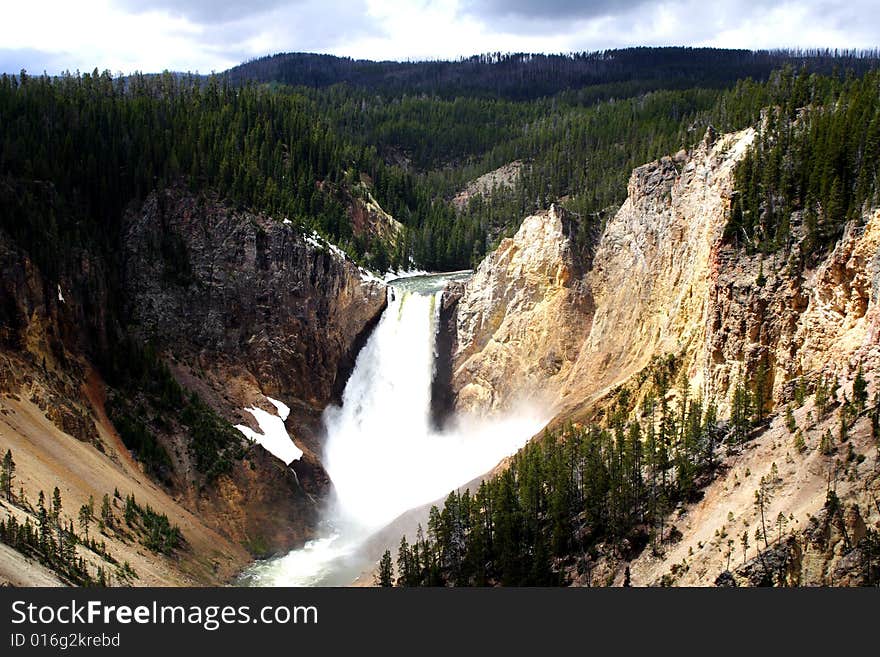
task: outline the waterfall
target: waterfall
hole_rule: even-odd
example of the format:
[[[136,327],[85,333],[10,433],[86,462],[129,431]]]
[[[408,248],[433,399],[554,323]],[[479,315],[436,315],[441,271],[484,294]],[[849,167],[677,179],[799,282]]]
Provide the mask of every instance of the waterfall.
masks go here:
[[[327,438],[324,455],[324,465],[334,484],[338,511],[346,520],[377,527],[417,504],[430,501],[448,492],[449,479],[437,486],[437,459],[441,441],[430,432],[431,386],[434,373],[434,346],[439,314],[440,291],[426,294],[391,288],[393,297],[370,339],[360,353],[342,398],[342,407],[329,407],[324,416]]]
[[[363,540],[407,510],[447,496],[449,492],[492,469],[502,459],[516,451],[545,425],[546,418],[530,412],[491,422],[458,417],[450,429],[438,433],[431,425],[431,388],[435,370],[436,344],[442,288],[450,276],[422,276],[392,282],[389,291],[389,304],[360,354],[345,388],[341,405],[327,408],[323,418],[326,434],[323,462],[336,490],[327,510],[324,536],[283,557],[255,565],[245,577],[249,584],[274,585],[345,584],[371,565],[357,558],[357,547]]]

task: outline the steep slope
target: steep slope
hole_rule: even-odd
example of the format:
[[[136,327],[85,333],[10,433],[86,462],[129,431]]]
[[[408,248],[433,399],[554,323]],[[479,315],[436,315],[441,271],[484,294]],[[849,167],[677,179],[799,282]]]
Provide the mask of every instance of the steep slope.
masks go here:
[[[108,528],[103,538],[117,561],[128,560],[140,577],[135,584],[221,583],[227,580],[253,557],[288,549],[313,535],[320,499],[328,493],[329,481],[317,457],[320,449],[316,430],[322,408],[339,394],[361,344],[385,306],[385,289],[333,246],[270,218],[232,209],[211,196],[170,189],[151,196],[128,216],[118,276],[113,264],[85,251],[54,285],[45,279],[28,255],[0,236],[0,313],[0,392],[3,400],[0,448],[11,450],[17,466],[16,482],[32,505],[41,489],[48,497],[57,484],[64,498],[65,517],[75,521],[76,511],[90,496],[99,501],[108,493],[120,514],[127,494],[181,527],[184,550],[169,556],[144,552],[133,539]],[[267,395],[292,407],[285,428],[305,454],[289,467],[231,427],[238,423],[258,429],[250,406],[277,413]],[[109,309],[122,307],[127,345],[150,344],[148,351],[111,349],[113,360],[105,361],[111,333],[120,331]],[[211,473],[206,470],[197,440],[218,441]],[[7,510],[24,521],[26,508],[6,503]],[[124,422],[128,429],[117,433],[114,423]],[[111,300],[114,279],[122,282]],[[101,374],[113,374],[108,386]]]
[[[732,169],[754,138],[752,129],[715,140],[712,131],[688,158],[683,154],[635,169],[629,183],[628,199],[607,226],[598,247],[589,280],[597,309],[589,334],[569,377],[563,396],[569,407],[643,368],[654,355],[692,351],[703,343],[713,251],[723,231],[732,183]],[[694,371],[689,373],[693,384],[699,386],[699,375]]]
[[[130,214],[124,242],[125,291],[132,332],[174,355],[181,365],[198,371],[220,393],[218,401],[237,409],[258,401],[247,389],[277,398],[291,406],[291,420],[302,425],[303,439],[315,448],[313,427],[322,409],[341,392],[361,344],[386,303],[384,285],[371,279],[339,250],[315,236],[305,236],[290,223],[232,209],[215,198],[172,190],[150,196],[139,210]]]
[[[526,218],[515,237],[505,241],[483,262],[463,289],[456,316],[453,387],[460,408],[498,409],[513,402],[513,392],[541,393],[569,416],[585,402],[646,366],[654,355],[685,350],[694,351],[704,343],[713,252],[722,235],[732,183],[732,169],[755,136],[751,129],[716,140],[711,132],[691,154],[682,153],[636,169],[630,179],[628,199],[605,228],[590,262],[588,250],[573,247],[572,238],[577,231],[576,220],[555,207],[546,213]]]
[[[516,402],[534,401],[545,404],[554,402],[553,396],[567,376],[585,335],[586,321],[592,309],[590,294],[581,281],[583,271],[573,244],[573,234],[576,228],[572,218],[554,206],[547,212],[527,217],[514,237],[503,240],[497,249],[483,261],[461,290],[455,314],[452,384],[459,410],[503,411]]]
[[[861,370],[867,383],[863,397],[872,400],[879,387],[874,375],[880,363],[880,212],[873,210],[848,225],[841,239],[810,270],[804,267],[798,241],[805,235],[797,213],[792,218],[793,245],[769,255],[751,255],[723,239],[733,191],[733,172],[756,136],[751,129],[719,137],[710,130],[697,148],[635,169],[629,182],[628,197],[595,244],[592,259],[570,249],[569,232],[559,230],[558,210],[524,220],[520,233],[488,257],[463,289],[446,325],[453,339],[452,390],[457,407],[491,412],[516,402],[523,391],[556,406],[556,426],[569,422],[606,421],[623,385],[630,400],[628,421],[643,420],[638,405],[651,363],[668,355],[694,395],[716,408],[729,430],[735,388],[746,390],[757,421],[748,435],[717,449],[719,462],[698,499],[685,502],[670,515],[658,543],[629,565],[633,584],[711,584],[727,566],[728,539],[733,540],[734,563],[743,531],[751,537],[745,565],[730,577],[739,584],[760,583],[770,551],[763,541],[758,555],[753,534],[762,522],[755,504],[755,491],[768,480],[769,522],[788,526],[789,537],[774,548],[788,569],[784,582],[804,584],[854,582],[867,575],[855,554],[869,554],[845,527],[880,527],[880,484],[874,427],[854,403],[853,381]],[[629,553],[612,548],[575,583],[622,583]],[[825,506],[828,487],[835,488],[838,500],[830,511]],[[552,370],[541,366],[550,353],[561,356]],[[680,393],[671,389],[664,403],[675,405]],[[793,409],[793,421],[784,417],[787,406]],[[568,278],[554,272],[581,272]],[[819,388],[829,400],[816,400]]]

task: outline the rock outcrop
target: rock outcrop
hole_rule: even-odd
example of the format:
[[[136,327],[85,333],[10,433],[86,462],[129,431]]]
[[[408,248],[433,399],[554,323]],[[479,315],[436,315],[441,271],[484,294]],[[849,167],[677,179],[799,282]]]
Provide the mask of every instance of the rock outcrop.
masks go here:
[[[637,168],[630,177],[628,198],[606,227],[589,259],[590,249],[572,247],[573,226],[557,208],[525,219],[514,239],[506,240],[482,262],[459,301],[453,384],[459,408],[494,410],[514,402],[514,394],[524,389],[571,414],[645,366],[655,354],[689,352],[692,375],[698,385],[697,354],[705,342],[715,257],[726,221],[734,166],[754,139],[753,130],[717,138],[708,137],[689,155],[683,153]]]
[[[315,451],[314,424],[326,405],[340,395],[358,352],[386,304],[385,286],[374,280],[336,248],[290,224],[260,215],[233,210],[215,199],[174,191],[151,195],[141,208],[130,216],[124,243],[125,291],[133,330],[194,370],[205,371],[204,379],[221,393],[216,403],[226,402],[236,409],[259,402],[258,393],[280,399],[292,407],[289,422]]]
[[[602,234],[587,281],[596,308],[587,338],[580,351],[562,394],[565,407],[571,410],[645,367],[655,355],[688,353],[691,384],[701,386],[700,374],[692,363],[705,342],[714,257],[727,220],[733,170],[755,137],[751,129],[717,139],[710,132],[688,157],[681,153],[674,159],[668,157],[636,169],[629,180],[628,197]]]
[[[766,583],[752,545],[744,568],[727,572],[736,559],[737,541],[745,532],[752,540],[761,522],[754,508],[754,490],[771,470],[780,472],[769,522],[781,541],[773,552],[773,583],[851,584],[870,580],[876,529],[860,542],[840,537],[861,533],[858,526],[880,527],[876,430],[866,417],[850,418],[846,441],[821,450],[822,436],[840,433],[840,401],[853,399],[852,381],[861,366],[870,400],[878,393],[880,362],[880,211],[873,208],[848,225],[832,249],[813,260],[801,257],[799,244],[804,232],[799,215],[792,215],[792,243],[772,254],[751,254],[725,237],[733,188],[734,169],[755,139],[753,129],[727,135],[708,134],[694,149],[637,168],[630,178],[627,198],[590,250],[574,249],[558,209],[527,218],[518,234],[489,255],[461,292],[454,320],[453,396],[458,409],[491,412],[514,404],[522,391],[555,407],[555,424],[599,418],[621,385],[637,399],[641,378],[654,359],[671,356],[695,393],[716,406],[722,425],[729,418],[734,387],[741,381],[753,391],[760,380],[764,387],[766,420],[752,432],[746,450],[720,453],[717,477],[702,488],[700,501],[681,505],[667,520],[680,534],[659,553],[622,557],[614,546],[594,573],[602,582],[619,583],[627,566],[636,585],[715,583],[740,585]],[[821,507],[830,482],[834,477],[844,513],[836,521],[809,520]],[[837,394],[831,406],[820,413],[810,395],[821,376]],[[795,444],[784,409],[790,405],[804,444]],[[789,522],[793,538],[789,541],[780,527]],[[855,519],[855,503],[863,515]]]
[[[827,364],[830,376],[853,372],[860,360],[879,357],[880,211],[867,213],[861,225],[850,225],[831,253],[810,270],[802,267],[797,246],[769,255],[748,255],[723,239],[733,185],[733,169],[753,141],[755,132],[751,129],[724,136],[710,134],[693,150],[637,168],[630,177],[628,198],[603,230],[590,263],[571,249],[570,230],[562,227],[561,211],[554,210],[525,219],[519,232],[485,259],[466,286],[457,307],[453,386],[459,408],[494,410],[510,404],[516,391],[542,392],[558,406],[562,415],[571,416],[646,366],[653,357],[671,354],[682,359],[692,387],[715,401],[722,413],[728,413],[732,387],[761,364],[766,367],[768,394],[776,403],[791,399],[793,379],[803,376],[814,380]]]
[[[314,535],[321,501],[329,492],[330,482],[320,463],[319,424],[324,407],[339,396],[359,350],[386,305],[385,287],[333,246],[283,221],[234,209],[210,195],[197,196],[175,188],[152,194],[126,217],[118,257],[107,263],[92,253],[70,254],[51,283],[25,253],[0,234],[0,393],[5,393],[8,434],[27,495],[35,499],[40,487],[50,492],[55,483],[27,473],[26,463],[39,463],[42,449],[32,435],[44,419],[54,425],[50,443],[64,449],[72,470],[107,468],[107,476],[94,481],[150,502],[183,528],[184,538],[199,551],[175,565],[167,563],[168,577],[144,578],[144,583],[204,583],[225,581],[253,555],[264,556],[292,548]],[[266,396],[281,400],[291,408],[285,427],[305,454],[290,467],[230,428],[245,450],[221,475],[208,476],[196,468],[188,428],[156,407],[136,386],[111,390],[100,377],[111,335],[127,335],[137,344],[150,343],[185,392],[194,392],[223,422],[256,426],[246,407],[258,406],[275,413]],[[105,398],[125,400],[129,412],[137,415],[168,455],[171,472],[158,487],[115,432],[104,405]],[[64,495],[73,502],[105,494],[84,478],[76,478]]]
[[[549,211],[525,218],[514,238],[505,239],[480,265],[462,289],[455,313],[452,384],[458,410],[499,412],[518,402],[535,401],[550,405],[566,378],[588,329],[592,306],[590,293],[583,283],[583,264],[573,247],[577,225],[564,211],[553,206]]]

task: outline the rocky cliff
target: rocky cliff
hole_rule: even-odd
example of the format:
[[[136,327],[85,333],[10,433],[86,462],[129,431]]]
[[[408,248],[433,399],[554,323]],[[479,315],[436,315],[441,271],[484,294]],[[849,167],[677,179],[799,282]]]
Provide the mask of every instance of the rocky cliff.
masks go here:
[[[752,129],[717,139],[711,132],[691,154],[683,152],[636,169],[630,178],[628,199],[608,223],[593,250],[573,247],[572,237],[577,233],[577,221],[557,208],[525,219],[518,233],[486,258],[464,288],[457,310],[453,384],[459,408],[494,410],[514,402],[513,396],[523,389],[571,413],[588,401],[647,365],[653,355],[686,351],[693,362],[705,342],[712,273],[725,224],[734,166],[755,137]]]
[[[72,255],[52,284],[16,245],[0,236],[0,349],[0,386],[2,390],[2,446],[12,449],[25,495],[33,501],[41,488],[48,496],[57,481],[72,514],[90,495],[99,500],[107,492],[131,493],[181,526],[188,549],[182,558],[145,557],[110,531],[105,539],[140,572],[153,569],[139,584],[224,582],[251,557],[287,550],[312,536],[319,505],[331,485],[319,461],[318,427],[321,410],[341,392],[358,351],[385,306],[385,288],[332,245],[285,222],[231,208],[214,197],[173,189],[153,194],[126,216],[119,255],[108,262],[90,251]],[[186,395],[194,392],[199,402],[185,401],[185,409],[165,408],[157,402],[155,385],[138,379],[106,384],[102,375],[111,335],[121,335],[133,344],[148,345]],[[257,427],[249,406],[276,412],[267,395],[291,406],[285,429],[305,454],[289,467],[232,428],[233,423]],[[191,434],[217,423],[231,442],[228,454],[239,454],[217,476],[199,469]],[[170,459],[160,470],[161,485],[153,482],[156,473],[121,438],[109,417],[136,417],[140,441],[148,431]],[[162,382],[164,404],[178,397]]]
[[[213,198],[168,191],[150,196],[143,206],[129,216],[124,243],[125,294],[132,331],[156,344],[218,391],[217,403],[228,402],[230,411],[258,402],[257,394],[277,398],[291,406],[290,421],[315,451],[315,423],[324,407],[341,393],[359,349],[386,304],[385,286],[371,278],[342,252],[314,235],[304,235],[300,229],[266,216],[233,210]]]
[[[517,235],[488,256],[462,291],[449,334],[453,337],[452,392],[457,408],[490,412],[515,403],[522,390],[556,408],[556,423],[593,419],[623,383],[638,395],[639,376],[656,357],[673,356],[693,392],[716,405],[722,418],[729,417],[734,387],[741,383],[763,393],[769,421],[756,429],[746,451],[723,454],[719,477],[704,489],[701,502],[680,507],[668,520],[682,536],[661,555],[644,553],[631,564],[633,583],[711,584],[724,567],[725,544],[718,536],[757,529],[754,490],[771,470],[780,474],[771,518],[781,514],[798,535],[801,583],[828,583],[855,546],[828,538],[817,553],[815,536],[829,533],[808,523],[822,510],[826,491],[833,481],[844,507],[857,505],[866,525],[880,527],[880,481],[872,428],[866,417],[850,423],[850,445],[820,450],[822,436],[839,432],[838,410],[819,409],[812,398],[795,404],[794,397],[810,396],[821,378],[836,391],[835,400],[853,399],[852,382],[861,365],[872,399],[878,387],[874,375],[880,362],[880,212],[873,210],[849,225],[834,247],[811,264],[799,252],[803,231],[798,214],[792,215],[792,243],[774,253],[752,255],[725,239],[735,167],[755,139],[752,129],[719,137],[711,129],[697,147],[637,168],[630,177],[627,200],[609,221],[590,252],[570,248],[572,232],[558,209],[526,219]],[[608,582],[623,582],[623,562],[617,557],[601,579]],[[784,412],[789,404],[806,446],[792,447],[795,439]],[[748,573],[733,577],[748,583]]]
[[[554,206],[549,211],[525,218],[515,237],[504,240],[479,266],[464,287],[450,292],[458,299],[454,319],[452,359],[452,385],[458,410],[501,412],[517,402],[553,403],[569,373],[588,330],[593,304],[590,290],[583,282],[584,266],[574,247],[576,225],[571,217]]]

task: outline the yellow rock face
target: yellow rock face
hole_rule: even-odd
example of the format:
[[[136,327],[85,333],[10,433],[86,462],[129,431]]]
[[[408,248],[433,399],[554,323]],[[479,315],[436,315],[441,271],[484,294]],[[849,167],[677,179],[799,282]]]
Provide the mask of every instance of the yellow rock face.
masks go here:
[[[457,343],[453,356],[453,383],[459,410],[499,411],[527,399],[538,399],[566,418],[589,406],[592,401],[645,367],[653,357],[672,353],[682,358],[692,387],[715,401],[724,416],[732,389],[741,373],[761,360],[768,364],[775,399],[780,400],[792,379],[828,368],[831,373],[850,372],[859,360],[879,358],[880,211],[869,213],[860,227],[850,227],[834,249],[814,270],[794,271],[787,250],[768,256],[750,256],[721,241],[729,214],[734,169],[756,137],[751,129],[704,141],[688,154],[680,153],[635,169],[630,179],[626,201],[608,223],[589,263],[573,245],[574,221],[557,208],[525,218],[515,237],[505,240],[483,262],[465,287],[456,315]]]

